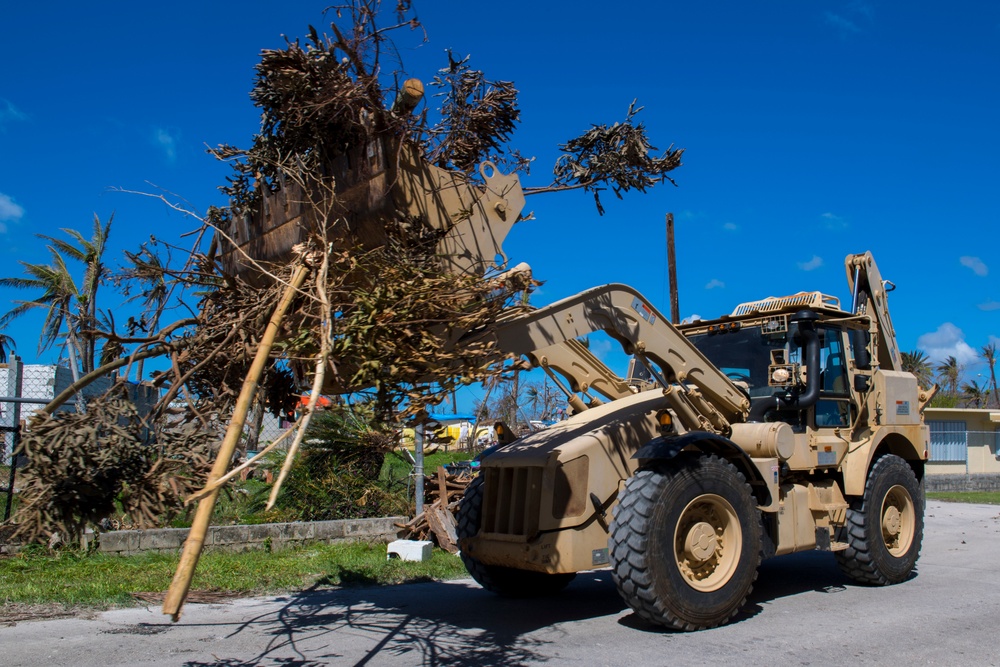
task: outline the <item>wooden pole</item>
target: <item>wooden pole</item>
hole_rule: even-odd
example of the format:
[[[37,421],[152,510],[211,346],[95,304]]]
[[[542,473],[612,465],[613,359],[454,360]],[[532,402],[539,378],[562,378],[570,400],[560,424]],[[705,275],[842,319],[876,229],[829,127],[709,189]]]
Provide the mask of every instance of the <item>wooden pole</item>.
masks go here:
[[[668,257],[668,264],[670,291],[671,321],[674,324],[680,324],[679,303],[676,273],[676,262],[674,238],[674,217],[672,213],[666,213],[666,220],[667,249]]]
[[[246,416],[257,388],[257,384],[267,362],[280,324],[294,297],[307,276],[309,269],[300,265],[294,273],[266,328],[253,362],[244,382],[222,444],[206,483],[211,484],[226,473],[246,420]],[[173,621],[180,619],[180,611],[189,590],[194,571],[201,553],[210,520],[219,492],[218,487],[200,501],[174,577],[163,603],[163,613],[171,616]]]

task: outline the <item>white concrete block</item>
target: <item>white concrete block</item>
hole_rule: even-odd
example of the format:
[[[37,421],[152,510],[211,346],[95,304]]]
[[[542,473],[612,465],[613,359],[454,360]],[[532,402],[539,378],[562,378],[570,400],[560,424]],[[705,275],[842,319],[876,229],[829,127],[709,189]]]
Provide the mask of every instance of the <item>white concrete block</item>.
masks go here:
[[[432,553],[432,542],[428,541],[397,540],[388,544],[387,551],[387,560],[396,557],[406,561],[422,562],[430,560]]]

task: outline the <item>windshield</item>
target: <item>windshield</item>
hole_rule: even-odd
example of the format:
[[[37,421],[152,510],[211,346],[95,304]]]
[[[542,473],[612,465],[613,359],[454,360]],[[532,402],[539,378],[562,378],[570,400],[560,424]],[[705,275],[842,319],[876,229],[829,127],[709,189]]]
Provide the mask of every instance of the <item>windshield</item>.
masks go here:
[[[747,383],[751,397],[772,395],[774,389],[768,386],[768,370],[770,362],[770,351],[774,349],[786,350],[786,357],[791,363],[797,360],[797,347],[793,346],[792,355],[788,354],[787,336],[783,334],[777,335],[763,335],[759,327],[748,327],[737,330],[721,333],[690,335],[689,339],[713,364],[734,381]]]

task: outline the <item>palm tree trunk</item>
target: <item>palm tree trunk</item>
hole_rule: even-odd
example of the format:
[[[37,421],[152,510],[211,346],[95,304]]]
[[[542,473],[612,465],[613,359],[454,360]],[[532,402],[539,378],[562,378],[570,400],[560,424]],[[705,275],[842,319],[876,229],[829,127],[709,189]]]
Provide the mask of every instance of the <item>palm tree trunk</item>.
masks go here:
[[[70,359],[70,367],[73,379],[73,384],[76,385],[80,382],[80,371],[77,356],[78,351],[76,338],[71,329],[70,330],[67,342],[67,352]],[[76,396],[75,409],[77,413],[86,413],[86,406],[82,392]]]
[[[990,365],[990,379],[992,396],[996,407],[1000,408],[1000,397],[997,393],[997,382],[995,370],[995,359],[992,359]]]

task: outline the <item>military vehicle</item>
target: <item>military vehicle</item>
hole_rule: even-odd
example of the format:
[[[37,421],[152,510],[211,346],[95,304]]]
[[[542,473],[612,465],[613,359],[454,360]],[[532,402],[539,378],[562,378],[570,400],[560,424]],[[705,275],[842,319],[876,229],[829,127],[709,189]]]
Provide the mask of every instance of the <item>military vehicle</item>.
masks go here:
[[[743,607],[763,559],[806,550],[831,551],[847,577],[862,584],[885,585],[905,581],[914,569],[922,543],[924,462],[929,458],[929,434],[921,415],[934,390],[921,390],[914,376],[904,371],[886,301],[892,284],[883,280],[870,253],[849,255],[845,262],[852,303],[846,310],[836,298],[813,291],[739,304],[729,316],[674,326],[639,293],[624,285],[601,286],[497,324],[497,347],[545,370],[566,394],[574,415],[562,422],[509,442],[481,461],[481,473],[467,491],[458,518],[461,555],[470,573],[484,588],[508,597],[556,593],[580,571],[609,567],[621,597],[646,622],[683,630],[707,629],[731,620]],[[596,331],[605,331],[634,357],[634,370],[624,380],[610,371],[578,340]]]

